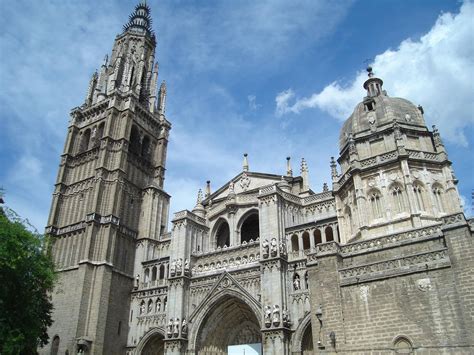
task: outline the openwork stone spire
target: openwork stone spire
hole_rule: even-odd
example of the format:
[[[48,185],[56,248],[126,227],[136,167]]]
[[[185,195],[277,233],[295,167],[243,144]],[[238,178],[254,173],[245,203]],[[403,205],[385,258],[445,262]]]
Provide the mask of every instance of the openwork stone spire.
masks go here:
[[[150,13],[150,8],[144,1],[135,6],[135,9],[129,17],[129,20],[123,27],[124,32],[131,32],[143,34],[144,33],[155,39],[154,33],[152,29],[152,19]]]

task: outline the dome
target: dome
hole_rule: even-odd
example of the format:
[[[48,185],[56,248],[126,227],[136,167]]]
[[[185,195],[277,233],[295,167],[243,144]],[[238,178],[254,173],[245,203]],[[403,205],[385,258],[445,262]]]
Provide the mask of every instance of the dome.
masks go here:
[[[389,97],[382,89],[382,80],[375,78],[369,78],[364,84],[364,88],[366,88],[369,96],[365,97],[363,101],[356,106],[353,113],[344,123],[340,133],[339,144],[341,152],[346,144],[350,135],[355,138],[365,135],[376,130],[379,130],[396,122],[425,128],[426,125],[421,110],[422,110],[406,99]]]

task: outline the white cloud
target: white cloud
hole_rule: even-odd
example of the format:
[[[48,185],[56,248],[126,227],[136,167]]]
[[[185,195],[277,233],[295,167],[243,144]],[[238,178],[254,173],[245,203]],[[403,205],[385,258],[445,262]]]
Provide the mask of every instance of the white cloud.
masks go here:
[[[466,146],[465,129],[474,123],[474,40],[474,4],[466,1],[461,7],[459,14],[444,13],[440,15],[432,29],[418,40],[408,39],[402,42],[396,50],[388,50],[376,56],[373,65],[376,75],[383,79],[389,95],[407,98],[416,104],[421,104],[425,110],[425,116],[430,124],[437,124],[443,136],[449,141]],[[364,96],[362,85],[366,78],[366,73],[358,72],[352,82],[346,87],[337,82],[331,83],[320,92],[307,97],[297,98],[291,89],[278,94],[276,98],[276,114],[297,113],[309,108],[318,108],[341,120],[346,119],[352,112],[354,107]]]

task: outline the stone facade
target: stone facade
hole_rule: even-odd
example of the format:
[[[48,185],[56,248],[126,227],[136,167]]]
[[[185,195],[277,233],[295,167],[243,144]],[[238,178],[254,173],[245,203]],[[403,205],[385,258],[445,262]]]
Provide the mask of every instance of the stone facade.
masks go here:
[[[309,354],[324,353],[377,354],[411,353],[422,354],[468,354],[474,352],[474,264],[473,227],[462,213],[453,170],[437,129],[427,130],[422,109],[403,99],[389,97],[370,70],[364,87],[368,92],[341,130],[339,159],[331,159],[332,189],[325,185],[320,193],[309,187],[307,163],[301,162],[301,176],[293,176],[290,158],[284,176],[251,172],[246,154],[240,174],[213,193],[208,182],[204,195],[199,191],[195,208],[175,213],[171,231],[166,231],[170,197],[163,189],[168,135],[171,125],[165,117],[166,86],[157,87],[158,63],[154,63],[155,37],[151,29],[150,8],[145,4],[139,4],[115,42],[111,56],[93,76],[84,104],[72,110],[64,152],[62,156],[47,231],[53,237],[52,250],[60,281],[53,295],[55,321],[49,331],[53,345],[39,350],[43,354],[227,354],[228,345],[261,343],[264,354]]]

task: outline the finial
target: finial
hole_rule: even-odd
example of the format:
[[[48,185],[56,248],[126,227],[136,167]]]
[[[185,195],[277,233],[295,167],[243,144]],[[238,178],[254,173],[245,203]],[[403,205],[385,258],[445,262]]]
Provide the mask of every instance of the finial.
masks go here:
[[[103,65],[103,66],[107,66],[108,62],[108,54],[106,54],[104,58]]]
[[[338,174],[337,169],[337,165],[335,160],[334,157],[331,157],[330,163],[331,171],[331,175],[333,178],[337,178]]]
[[[248,158],[247,159],[248,155],[247,153],[244,153],[243,164],[243,171],[249,171],[249,167]]]
[[[325,183],[323,183],[323,192],[328,192],[329,190],[328,185],[325,181]]]
[[[211,181],[209,180],[207,180],[206,185],[206,192],[205,196],[206,198],[210,196],[211,192]]]
[[[369,78],[373,77],[374,76],[373,72],[373,68],[369,65],[366,69],[366,70],[368,73]]]
[[[305,158],[302,158],[301,163],[301,173],[306,172],[308,172],[308,166],[305,160]]]
[[[287,161],[287,176],[291,177],[292,175],[293,177],[293,174],[291,166],[291,157],[288,156],[286,159]]]
[[[197,199],[197,203],[196,203],[197,205],[201,204],[203,199],[202,190],[200,189],[198,190]]]

